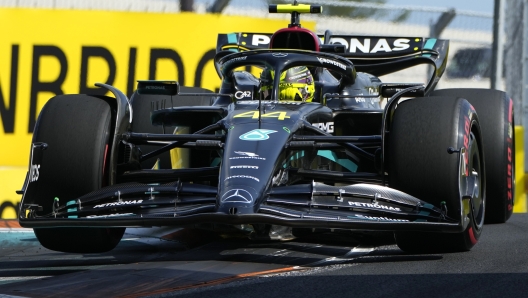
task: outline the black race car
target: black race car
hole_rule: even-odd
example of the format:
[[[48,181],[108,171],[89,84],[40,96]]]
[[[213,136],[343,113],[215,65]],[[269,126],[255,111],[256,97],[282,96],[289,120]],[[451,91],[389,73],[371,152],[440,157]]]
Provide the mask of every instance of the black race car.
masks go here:
[[[514,146],[512,101],[504,92],[484,89],[434,89],[445,69],[449,41],[431,38],[339,36],[327,32],[321,37],[299,26],[299,13],[321,12],[321,6],[291,5],[270,5],[270,12],[289,12],[292,16],[291,25],[270,35],[250,33],[219,34],[215,63],[222,85],[218,93],[199,88],[181,87],[175,81],[139,81],[137,89],[130,99],[114,87],[96,83],[116,96],[62,95],[51,98],[42,109],[34,130],[29,169],[23,188],[19,221],[22,227],[33,228],[40,243],[49,249],[68,252],[100,252],[114,249],[127,227],[176,226],[212,229],[221,233],[236,233],[258,238],[285,239],[312,233],[336,233],[342,231],[365,234],[378,231],[394,233],[397,245],[407,252],[452,251],[470,250],[478,241],[485,222],[505,222],[512,213]],[[261,69],[269,74],[280,74],[294,67],[307,67],[313,79],[313,98],[308,101],[282,100],[281,75],[272,75],[265,96],[262,79],[256,73]],[[406,84],[382,83],[378,77],[420,64],[430,65],[432,72],[428,84]]]

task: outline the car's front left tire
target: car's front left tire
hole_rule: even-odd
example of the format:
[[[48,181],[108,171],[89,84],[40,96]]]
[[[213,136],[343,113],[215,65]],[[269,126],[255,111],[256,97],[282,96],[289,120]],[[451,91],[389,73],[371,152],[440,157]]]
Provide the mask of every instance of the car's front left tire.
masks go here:
[[[496,90],[483,89],[457,88],[455,89],[443,89],[434,91],[432,95],[439,96],[447,96],[464,98],[474,107],[479,117],[482,132],[483,148],[486,153],[486,160],[485,164],[487,176],[487,184],[486,195],[487,199],[486,212],[486,223],[504,223],[510,218],[513,212],[515,185],[515,145],[513,101],[505,92]]]
[[[409,194],[440,208],[444,208],[446,216],[465,224],[465,230],[456,233],[416,232],[395,232],[396,243],[403,251],[416,253],[468,251],[477,243],[482,231],[484,220],[486,184],[485,180],[484,157],[479,120],[475,111],[465,99],[451,97],[428,97],[412,99],[399,104],[395,112],[391,123],[387,150],[389,183],[391,187]]]

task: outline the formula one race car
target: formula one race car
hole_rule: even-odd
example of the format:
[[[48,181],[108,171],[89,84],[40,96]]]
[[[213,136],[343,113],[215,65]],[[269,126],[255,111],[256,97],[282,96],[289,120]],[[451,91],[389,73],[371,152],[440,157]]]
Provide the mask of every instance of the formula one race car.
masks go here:
[[[22,227],[32,228],[41,244],[48,249],[69,252],[100,252],[114,249],[127,227],[175,226],[211,229],[224,233],[232,232],[258,238],[285,239],[309,233],[346,231],[351,233],[390,232],[401,249],[409,252],[468,251],[477,243],[485,222],[506,222],[512,211],[514,148],[512,100],[504,92],[484,89],[435,89],[447,63],[449,41],[431,38],[343,36],[327,32],[320,36],[299,26],[299,13],[321,13],[321,6],[295,4],[291,5],[270,5],[270,12],[291,12],[291,25],[272,34],[241,33],[219,34],[215,62],[222,86],[217,94],[201,88],[181,87],[175,81],[138,81],[137,89],[130,100],[120,91],[109,85],[95,84],[110,91],[116,98],[81,94],[55,96],[46,103],[35,126],[28,174],[23,187],[19,221]],[[406,84],[382,83],[379,76],[399,71],[420,64],[429,65],[432,71],[428,83]]]

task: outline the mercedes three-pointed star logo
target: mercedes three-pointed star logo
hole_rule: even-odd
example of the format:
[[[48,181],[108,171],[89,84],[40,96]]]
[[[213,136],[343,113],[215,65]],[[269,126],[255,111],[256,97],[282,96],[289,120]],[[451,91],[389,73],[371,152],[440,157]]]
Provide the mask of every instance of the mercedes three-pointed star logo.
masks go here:
[[[246,190],[242,189],[231,189],[224,193],[224,194],[221,199],[222,202],[232,202],[249,203],[253,202],[253,198],[251,194]]]

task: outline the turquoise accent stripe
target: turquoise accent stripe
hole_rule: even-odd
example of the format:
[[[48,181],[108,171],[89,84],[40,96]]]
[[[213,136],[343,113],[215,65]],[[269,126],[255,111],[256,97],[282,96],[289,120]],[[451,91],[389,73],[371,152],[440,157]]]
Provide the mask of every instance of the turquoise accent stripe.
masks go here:
[[[304,157],[304,150],[297,152],[292,156],[290,158],[290,162],[296,160],[300,159],[300,158]],[[288,164],[289,163],[285,163],[283,166],[283,168],[287,168]]]
[[[222,159],[220,157],[216,157],[211,163],[211,167],[214,167],[219,165]]]
[[[427,40],[423,48],[424,49],[428,50],[432,50],[434,46],[436,43],[437,39],[433,38],[431,38]],[[422,56],[426,57],[430,57],[432,55],[430,54],[425,54]]]
[[[77,207],[76,206],[73,208],[69,208],[68,207],[67,212],[73,212],[77,211]],[[66,206],[75,205],[76,205],[76,201],[70,201],[66,203]],[[75,215],[73,216],[68,216],[68,218],[77,218],[79,217]]]
[[[434,208],[434,205],[427,203],[425,203],[423,207],[425,208],[432,209]]]
[[[351,172],[356,172],[358,166],[354,163],[351,161],[347,159],[339,159],[335,153],[333,151],[329,150],[318,150],[317,155],[328,159],[340,165]],[[299,152],[298,152],[293,156],[290,158],[290,162],[301,158],[304,157],[304,150]],[[286,164],[282,167],[286,168],[288,164]]]
[[[433,49],[433,47],[435,44],[437,40],[438,39],[433,38],[431,38],[427,40],[425,46],[424,44],[424,49]]]
[[[229,33],[231,34],[227,34],[228,42],[229,43],[237,43],[237,34],[235,33]]]
[[[230,44],[238,44],[238,40],[237,35],[236,33],[229,33],[231,34],[227,34],[228,42]],[[229,51],[238,52],[238,50],[236,49],[229,49]]]
[[[337,158],[337,156],[333,151],[327,150],[319,150],[317,154],[317,155],[328,159],[340,165],[345,168],[351,172],[356,172],[357,170],[357,165],[355,164],[351,161],[347,159],[341,159]]]

